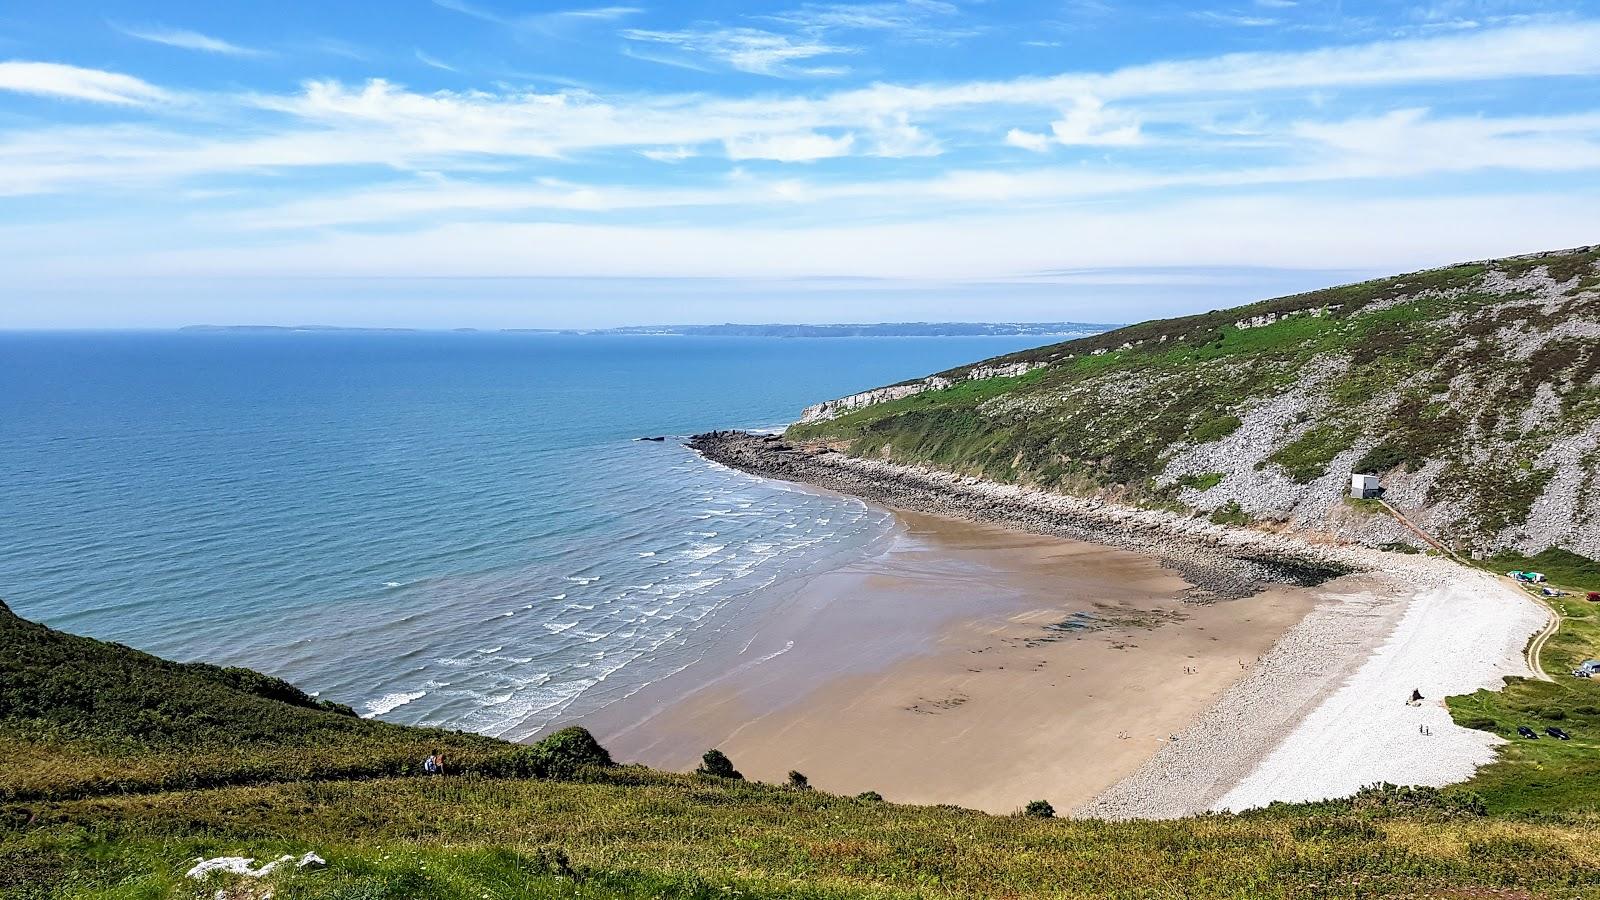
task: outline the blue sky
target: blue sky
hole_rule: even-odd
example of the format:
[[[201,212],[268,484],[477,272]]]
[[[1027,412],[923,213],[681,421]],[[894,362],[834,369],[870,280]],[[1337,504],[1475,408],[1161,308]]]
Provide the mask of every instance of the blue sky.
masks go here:
[[[1600,2],[1249,0],[1193,4],[1110,0],[551,4],[490,0],[246,4],[59,1],[0,10],[0,327],[133,327],[232,322],[506,327],[715,321],[1130,320],[1222,306],[1333,282],[1461,260],[1600,242]]]

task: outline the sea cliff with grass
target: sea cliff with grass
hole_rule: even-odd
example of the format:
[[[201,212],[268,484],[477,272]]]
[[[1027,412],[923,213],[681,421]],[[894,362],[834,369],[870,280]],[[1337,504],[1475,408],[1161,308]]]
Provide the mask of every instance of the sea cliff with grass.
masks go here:
[[[992,359],[812,406],[786,435],[791,441],[831,447],[847,454],[1243,524],[1317,532],[1372,546],[1426,546],[1379,506],[1344,499],[1351,472],[1381,474],[1387,500],[1450,547],[1478,556],[1532,557],[1552,551],[1600,558],[1600,250],[1585,248],[1457,265],[1130,327]]]

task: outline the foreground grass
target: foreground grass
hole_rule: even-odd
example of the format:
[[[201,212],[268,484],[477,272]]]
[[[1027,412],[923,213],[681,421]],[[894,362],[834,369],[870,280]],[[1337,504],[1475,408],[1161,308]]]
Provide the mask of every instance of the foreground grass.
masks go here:
[[[238,853],[263,860],[313,850],[330,860],[327,869],[288,873],[271,881],[278,898],[411,897],[990,897],[1254,897],[1420,895],[1456,889],[1512,886],[1553,896],[1600,896],[1600,833],[1589,820],[1539,824],[1472,817],[1393,817],[1337,806],[1163,822],[1114,823],[998,817],[947,808],[905,807],[757,785],[625,769],[589,782],[464,778],[305,783],[80,800],[31,810],[34,822],[0,839],[0,896],[136,898],[206,895],[239,881],[223,877],[204,887],[182,877],[195,857]]]

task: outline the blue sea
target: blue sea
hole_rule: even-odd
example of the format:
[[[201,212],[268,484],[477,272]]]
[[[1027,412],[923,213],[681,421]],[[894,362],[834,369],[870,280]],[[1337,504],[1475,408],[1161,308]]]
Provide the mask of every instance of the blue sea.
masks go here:
[[[681,437],[710,428],[781,428],[810,403],[1050,341],[1039,337],[787,339],[453,333],[0,333],[0,596],[24,617],[174,658],[256,667],[370,716],[519,737],[626,696],[694,661],[706,629],[786,584],[874,551],[891,534],[890,516],[859,502],[756,479],[708,463],[681,446]]]

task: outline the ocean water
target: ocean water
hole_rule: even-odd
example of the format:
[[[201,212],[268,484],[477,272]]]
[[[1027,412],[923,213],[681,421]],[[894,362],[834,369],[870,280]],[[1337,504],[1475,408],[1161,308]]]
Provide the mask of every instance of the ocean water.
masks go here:
[[[369,715],[517,737],[630,694],[696,659],[706,632],[802,577],[869,553],[890,535],[890,517],[859,502],[755,479],[705,462],[672,439],[714,428],[781,427],[809,403],[1048,341],[1044,338],[781,339],[480,334],[0,333],[0,594],[20,615],[173,658],[257,667]],[[669,435],[664,443],[634,441],[642,435]]]

